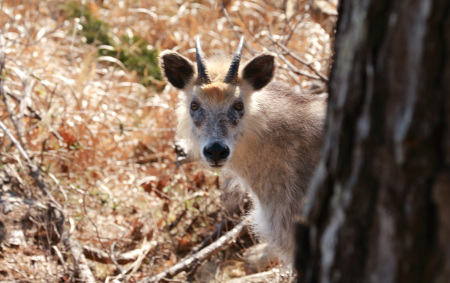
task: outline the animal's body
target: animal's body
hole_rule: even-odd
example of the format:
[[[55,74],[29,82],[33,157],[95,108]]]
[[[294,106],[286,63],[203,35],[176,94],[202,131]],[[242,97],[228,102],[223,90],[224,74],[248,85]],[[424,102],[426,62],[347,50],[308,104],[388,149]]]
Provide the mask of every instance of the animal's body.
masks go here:
[[[296,93],[286,84],[272,81],[275,72],[274,55],[270,53],[263,53],[250,60],[243,68],[239,69],[240,52],[242,41],[233,60],[225,56],[214,57],[205,61],[197,39],[197,68],[190,60],[175,52],[167,50],[160,54],[160,64],[167,81],[185,93],[177,111],[178,121],[178,136],[189,141],[189,153],[201,160],[209,167],[225,171],[244,187],[248,189],[253,199],[254,207],[251,213],[254,231],[259,236],[269,241],[279,252],[280,257],[287,263],[291,263],[294,249],[294,217],[300,213],[302,200],[305,196],[317,159],[321,142],[322,131],[327,99],[323,96],[301,95]]]

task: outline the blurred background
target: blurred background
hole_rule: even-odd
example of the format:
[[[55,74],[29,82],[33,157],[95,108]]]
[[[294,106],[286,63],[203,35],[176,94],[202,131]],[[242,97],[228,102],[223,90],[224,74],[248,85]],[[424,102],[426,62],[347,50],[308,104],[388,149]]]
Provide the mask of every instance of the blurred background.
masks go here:
[[[332,56],[332,43],[337,1],[299,0],[272,1],[250,0],[147,1],[133,0],[76,1],[2,0],[0,4],[0,66],[1,70],[0,139],[0,280],[22,280],[26,282],[73,282],[80,276],[79,255],[96,281],[109,282],[116,280],[134,282],[164,271],[208,245],[238,224],[249,205],[244,199],[241,206],[222,205],[222,201],[233,204],[234,197],[220,192],[221,174],[204,169],[197,163],[177,162],[177,149],[175,135],[176,118],[174,113],[180,93],[163,82],[156,58],[161,50],[172,49],[195,61],[194,39],[199,34],[206,56],[219,49],[233,54],[241,35],[246,38],[242,62],[263,51],[271,51],[277,53],[277,79],[288,82],[299,93],[315,95],[325,92]],[[278,274],[279,264],[246,230],[209,257],[173,276],[176,282],[229,282],[233,279],[263,273],[267,282],[280,282],[290,280]]]

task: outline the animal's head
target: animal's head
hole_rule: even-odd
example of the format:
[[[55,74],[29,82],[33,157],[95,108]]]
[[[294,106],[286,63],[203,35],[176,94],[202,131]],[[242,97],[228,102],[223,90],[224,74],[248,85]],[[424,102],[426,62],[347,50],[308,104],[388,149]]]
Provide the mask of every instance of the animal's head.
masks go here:
[[[217,168],[223,166],[232,158],[234,150],[241,136],[247,131],[249,126],[246,122],[252,110],[252,94],[266,86],[273,78],[275,69],[274,60],[274,55],[270,53],[263,53],[254,57],[245,64],[243,68],[239,69],[241,54],[244,41],[242,37],[235,54],[231,61],[228,56],[216,56],[209,60],[205,60],[198,37],[196,43],[196,64],[178,53],[170,50],[163,51],[160,56],[160,66],[167,81],[175,87],[183,91],[185,95],[179,106],[177,111],[179,122],[178,131],[181,136],[189,139],[192,144],[190,150],[201,157],[209,166]]]

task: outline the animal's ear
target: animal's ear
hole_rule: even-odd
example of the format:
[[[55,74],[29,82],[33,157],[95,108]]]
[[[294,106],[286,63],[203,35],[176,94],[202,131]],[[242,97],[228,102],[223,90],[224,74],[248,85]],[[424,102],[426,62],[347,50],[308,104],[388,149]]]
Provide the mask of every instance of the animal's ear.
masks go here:
[[[159,59],[159,64],[163,74],[169,83],[170,82],[175,88],[181,89],[185,88],[187,84],[191,81],[195,74],[195,66],[190,60],[176,52],[169,50],[165,50],[160,54]]]
[[[270,82],[274,76],[275,70],[275,56],[270,53],[263,53],[256,56],[249,61],[244,67],[242,76],[244,80],[248,82],[255,90],[260,90]]]

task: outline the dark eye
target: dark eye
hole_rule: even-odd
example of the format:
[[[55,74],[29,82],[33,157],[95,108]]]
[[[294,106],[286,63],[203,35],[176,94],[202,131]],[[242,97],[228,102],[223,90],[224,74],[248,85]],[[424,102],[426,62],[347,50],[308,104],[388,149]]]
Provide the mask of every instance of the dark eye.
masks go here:
[[[234,109],[239,111],[243,110],[244,106],[242,102],[238,102],[234,104],[233,107]]]
[[[190,106],[192,110],[197,110],[199,108],[199,104],[196,102],[191,102],[191,105]]]

